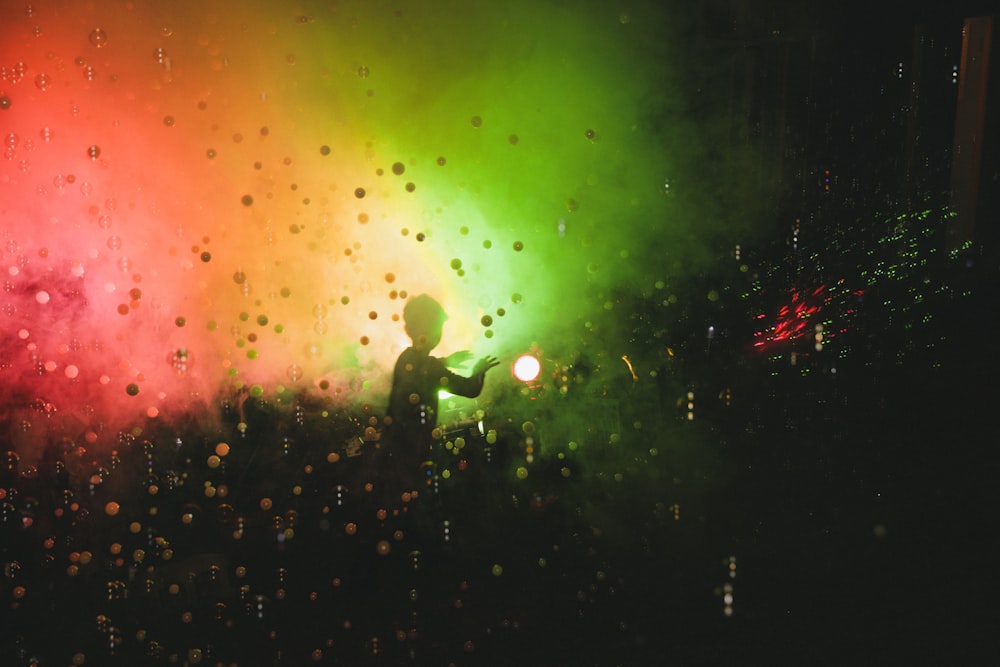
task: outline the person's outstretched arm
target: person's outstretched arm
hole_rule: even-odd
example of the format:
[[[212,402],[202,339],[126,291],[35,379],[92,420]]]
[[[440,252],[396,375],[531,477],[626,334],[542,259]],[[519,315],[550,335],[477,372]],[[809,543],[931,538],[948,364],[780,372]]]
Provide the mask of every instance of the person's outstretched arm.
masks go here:
[[[498,360],[491,356],[485,356],[477,361],[469,377],[464,377],[445,368],[443,377],[447,380],[441,384],[450,393],[471,398],[478,396],[482,389],[487,371],[499,364]]]

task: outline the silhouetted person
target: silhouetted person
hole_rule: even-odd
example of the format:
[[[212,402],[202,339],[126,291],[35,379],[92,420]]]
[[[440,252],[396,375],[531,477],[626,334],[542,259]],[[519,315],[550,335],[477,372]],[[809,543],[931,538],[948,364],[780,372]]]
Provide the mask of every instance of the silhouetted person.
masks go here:
[[[477,361],[469,377],[459,375],[450,369],[464,365],[473,355],[467,351],[460,351],[442,360],[429,354],[440,342],[444,323],[447,317],[441,305],[428,295],[420,295],[410,299],[404,307],[403,315],[406,331],[412,342],[412,346],[403,351],[396,362],[387,415],[389,419],[382,442],[384,461],[399,477],[405,490],[420,489],[420,465],[429,459],[434,442],[441,435],[434,432],[438,425],[439,390],[471,398],[479,395],[483,387],[486,371],[500,363],[493,356],[485,356]]]

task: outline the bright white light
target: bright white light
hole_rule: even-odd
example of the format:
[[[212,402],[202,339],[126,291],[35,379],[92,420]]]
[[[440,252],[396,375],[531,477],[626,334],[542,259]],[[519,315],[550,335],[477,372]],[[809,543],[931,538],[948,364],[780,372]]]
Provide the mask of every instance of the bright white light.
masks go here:
[[[540,372],[540,363],[538,359],[529,354],[524,354],[517,358],[514,363],[512,369],[514,377],[524,382],[529,382],[535,380],[538,376]]]

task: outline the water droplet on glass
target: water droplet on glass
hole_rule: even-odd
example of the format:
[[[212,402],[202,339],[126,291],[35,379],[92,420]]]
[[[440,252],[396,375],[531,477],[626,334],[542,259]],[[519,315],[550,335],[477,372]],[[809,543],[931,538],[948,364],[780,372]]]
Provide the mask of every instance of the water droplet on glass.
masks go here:
[[[358,76],[363,79],[367,79],[370,74],[370,69],[366,66],[361,66],[358,70]]]
[[[43,73],[39,73],[35,78],[35,84],[39,89],[43,91],[47,91],[51,84],[51,79],[47,74]]]
[[[91,145],[88,149],[88,155],[91,160],[95,160],[101,155],[101,150],[99,146],[95,145]]]
[[[89,36],[90,43],[97,48],[103,48],[108,43],[108,35],[103,29],[97,28],[92,30]]]

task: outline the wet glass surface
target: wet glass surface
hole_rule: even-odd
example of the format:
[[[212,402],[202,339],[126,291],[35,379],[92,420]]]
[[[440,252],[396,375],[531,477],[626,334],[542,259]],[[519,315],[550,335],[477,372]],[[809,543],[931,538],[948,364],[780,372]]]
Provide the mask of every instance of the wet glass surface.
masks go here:
[[[0,15],[0,516],[0,665],[542,665],[983,663],[999,651],[989,629],[995,346],[991,332],[997,284],[997,59],[990,16],[971,4],[905,13],[784,2],[599,3],[164,3],[6,3]],[[406,307],[427,293],[445,312],[420,326]]]

